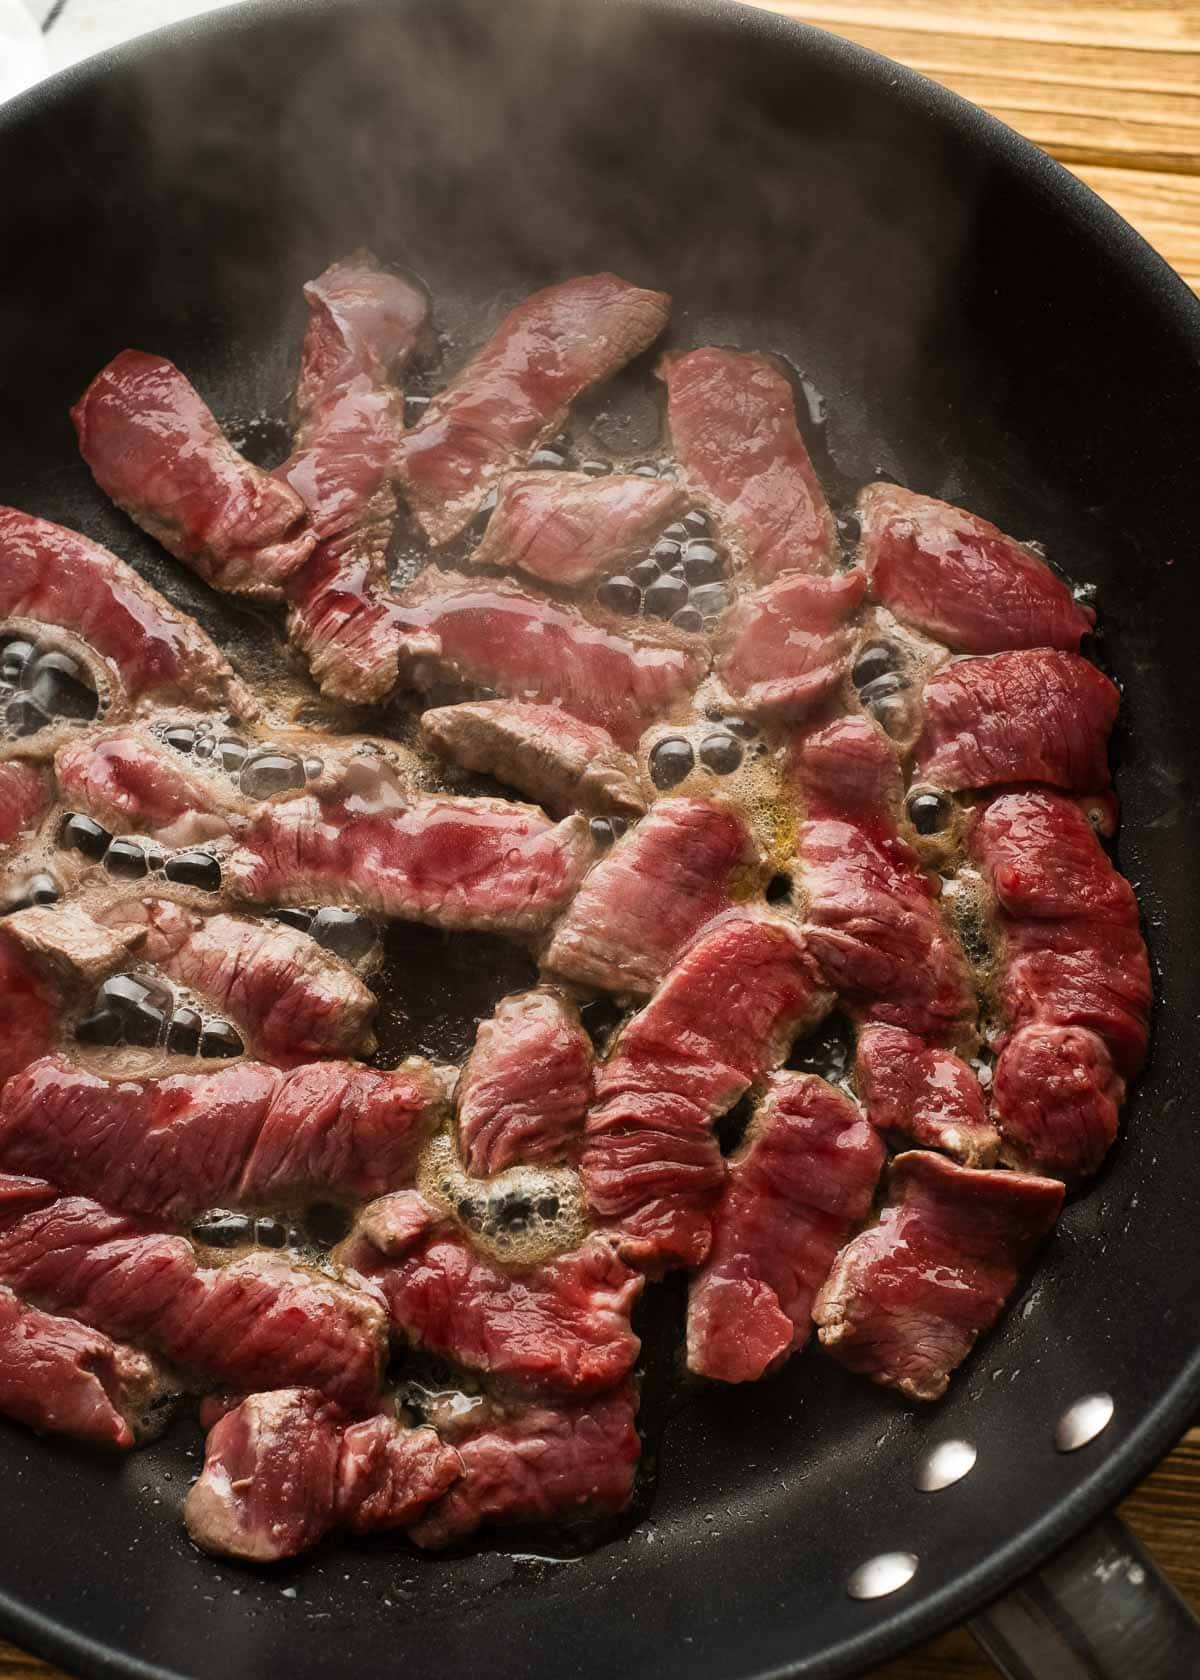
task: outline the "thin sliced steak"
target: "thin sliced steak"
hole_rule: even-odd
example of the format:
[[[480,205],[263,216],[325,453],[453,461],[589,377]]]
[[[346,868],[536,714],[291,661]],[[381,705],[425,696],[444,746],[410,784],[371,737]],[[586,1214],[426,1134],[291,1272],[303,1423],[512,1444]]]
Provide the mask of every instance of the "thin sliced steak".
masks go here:
[[[136,935],[104,927],[78,905],[71,903],[59,905],[34,905],[5,916],[0,938],[20,949],[36,971],[47,979],[62,998],[74,1001],[86,995],[102,980],[128,959],[130,948],[137,943]]]
[[[475,1247],[458,1227],[444,1218],[415,1191],[404,1191],[369,1206],[335,1256],[340,1266],[384,1301],[394,1329],[418,1346],[534,1392],[568,1396],[592,1393],[612,1386],[631,1370],[640,1346],[628,1320],[644,1281],[625,1267],[602,1238],[589,1238],[580,1248],[522,1270],[506,1270]]]
[[[596,1102],[587,1121],[581,1171],[593,1214],[609,1228],[623,1257],[654,1275],[674,1264],[700,1264],[709,1252],[714,1199],[725,1184],[726,1167],[712,1129],[715,1119],[734,1105],[750,1087],[784,1060],[795,1037],[815,1025],[831,1002],[814,979],[801,935],[788,923],[732,911],[701,936],[674,967],[649,1004],[625,1027],[596,1076]]]
[[[1023,648],[1054,648],[1076,652],[1095,622],[1095,612],[1080,604],[1042,559],[978,515],[886,482],[869,485],[859,496],[858,512],[861,528],[860,559],[869,577],[872,595],[901,620],[961,653],[984,654]]]
[[[81,452],[102,491],[166,549],[220,590],[265,599],[280,599],[284,582],[308,557],[316,541],[303,500],[280,479],[246,461],[227,440],[205,402],[179,369],[166,358],[131,349],[121,352],[94,379],[72,410]]]
[[[491,700],[426,710],[419,721],[423,737],[439,754],[469,770],[490,775],[561,816],[578,809],[641,815],[646,803],[635,758],[616,745],[611,735],[600,727],[581,722],[559,707],[513,700]]]
[[[1083,918],[1128,927],[1137,925],[1138,911],[1133,889],[1114,867],[1087,817],[1074,800],[1048,791],[1032,790],[993,797],[982,809],[972,832],[972,853],[991,883],[1001,909],[1010,917],[1049,920]]]
[[[158,701],[227,709],[244,719],[257,716],[258,705],[213,643],[192,620],[176,610],[118,557],[76,532],[7,507],[0,507],[0,621],[20,617],[71,631],[115,666],[130,702],[152,695]]]
[[[755,1381],[780,1365],[810,1337],[812,1304],[851,1228],[866,1218],[886,1155],[875,1129],[846,1096],[815,1076],[793,1073],[774,1074],[742,1144],[729,1163],[729,1177],[713,1216],[713,1241],[709,1258],[690,1285],[687,1330],[688,1368],[695,1373],[726,1382]]]
[[[829,577],[789,574],[743,598],[720,628],[725,650],[717,659],[716,670],[742,709],[755,716],[792,722],[837,688],[845,676],[852,636],[839,626],[864,598],[865,574],[857,570]]]
[[[244,899],[267,904],[310,904],[324,899],[347,900],[383,915],[453,929],[492,930],[517,937],[538,932],[571,900],[595,851],[584,818],[576,817],[555,824],[537,809],[500,800],[439,797],[415,799],[406,808],[378,810],[348,794],[343,798],[304,797],[266,808],[242,832],[225,874],[234,891]]]
[[[59,1040],[61,1008],[58,991],[18,939],[0,925],[0,1086],[39,1057],[49,1052]]]
[[[407,361],[428,327],[429,301],[426,293],[414,283],[381,267],[370,251],[362,251],[334,263],[303,288],[308,317],[296,394],[296,411],[305,418],[321,401],[364,377],[377,386],[385,386]]]
[[[752,876],[762,864],[744,819],[736,807],[723,801],[677,798],[662,801],[593,868],[557,928],[544,958],[544,967],[575,982],[620,994],[648,995],[696,933],[729,907],[738,875]]]
[[[621,570],[643,558],[654,536],[686,507],[686,496],[673,482],[631,474],[617,474],[598,479],[582,473],[531,471],[507,475],[500,483],[497,502],[483,539],[472,556],[472,564],[519,571],[541,582],[572,587]]]
[[[491,1019],[480,1023],[473,1049],[459,1079],[456,1100],[460,1152],[470,1174],[485,1178],[519,1162],[557,1163],[569,1159],[578,1146],[593,1091],[591,1043],[574,1006],[558,991],[543,988],[502,999]]]
[[[423,691],[451,680],[489,688],[504,696],[555,704],[585,722],[605,727],[623,748],[632,748],[648,723],[678,703],[705,676],[708,656],[695,645],[602,626],[586,618],[576,607],[540,596],[506,579],[471,578],[431,566],[402,597],[409,627],[402,653],[402,671],[411,685]]]
[[[615,1515],[624,1509],[631,1499],[641,1444],[635,1424],[638,1401],[635,1385],[628,1380],[603,1395],[570,1405],[484,1406],[450,1436],[462,1464],[462,1477],[410,1531],[410,1537],[423,1549],[439,1549],[463,1540],[482,1526],[571,1521]]]
[[[213,778],[190,769],[181,756],[146,731],[128,728],[106,734],[92,735],[57,752],[55,770],[60,798],[65,807],[87,814],[111,831],[133,830],[152,835],[166,844],[185,846],[228,834],[231,809],[237,804]]]
[[[844,1364],[917,1400],[937,1400],[979,1336],[995,1322],[1022,1269],[1057,1217],[1065,1192],[1058,1181],[1014,1172],[982,1171],[955,1165],[942,1156],[918,1151],[898,1156],[891,1166],[888,1201],[877,1223],[844,1248],[818,1298],[814,1314],[823,1346]]]
[[[373,705],[384,701],[399,685],[401,652],[412,653],[411,615],[383,593],[383,559],[387,541],[387,524],[377,527],[375,538],[365,529],[352,538],[320,545],[311,560],[289,585],[289,635],[308,660],[310,673],[326,695],[352,704]],[[437,654],[439,644],[430,637],[429,653]]]
[[[561,424],[571,403],[588,387],[612,375],[651,344],[666,327],[671,300],[665,294],[639,289],[609,273],[576,278],[532,294],[514,308],[475,358],[431,403],[405,443],[400,476],[408,505],[435,546],[444,544],[460,532],[500,474],[521,464]]]
[[[872,1124],[889,1135],[905,1137],[921,1147],[942,1150],[969,1167],[988,1167],[995,1161],[1000,1142],[999,1134],[988,1118],[984,1096],[976,1075],[962,1059],[950,1051],[928,1046],[919,1036],[896,1027],[868,1023],[859,1032],[855,1069],[858,1088]]]
[[[52,1316],[22,1302],[9,1289],[0,1287],[0,1414],[38,1431],[61,1434],[95,1445],[125,1451],[153,1437],[165,1421],[164,1403],[172,1395],[169,1379],[152,1358],[68,1319]]]
[[[1080,918],[1049,922],[1007,920],[1002,927],[1002,958],[1001,1007],[1011,1030],[1036,1021],[1046,1025],[1085,1027],[1103,1039],[1123,1077],[1132,1078],[1144,1063],[1152,998],[1149,962],[1140,929]]]
[[[52,796],[52,783],[45,769],[41,766],[18,761],[0,762],[0,853],[9,849],[39,826],[48,809]]]
[[[994,1113],[1003,1133],[1006,1158],[1025,1170],[1037,1170],[1072,1183],[1097,1171],[1117,1134],[1120,1108],[1126,1088],[1101,1037],[1083,1027],[1032,1024],[1021,1028],[1008,1039],[996,1063],[993,1091]]]
[[[368,1296],[278,1255],[252,1254],[215,1268],[200,1267],[191,1244],[142,1220],[110,1211],[88,1198],[62,1196],[43,1180],[9,1177],[0,1184],[0,1281],[47,1311],[65,1313],[115,1338],[144,1345],[196,1380],[243,1391],[293,1385],[317,1388],[350,1410],[369,1409],[377,1396],[384,1339],[383,1314]]]
[[[825,572],[832,570],[836,551],[834,522],[796,423],[792,385],[781,371],[761,355],[714,348],[664,355],[658,371],[668,388],[668,418],[674,448],[694,497],[714,513],[739,567],[763,584],[788,571]]]
[[[40,1058],[8,1081],[0,1098],[0,1160],[8,1171],[46,1177],[65,1190],[98,1195],[108,1207],[182,1223],[208,1207],[232,1200],[259,1206],[301,1201],[306,1197],[362,1198],[411,1183],[421,1147],[446,1113],[443,1083],[428,1065],[415,1059],[385,1073],[350,1063],[325,1062],[294,1068],[288,1073],[249,1061],[211,1071],[182,1073],[157,1079],[107,1078],[75,1065],[60,1054]]]
[[[1107,741],[1119,706],[1119,693],[1109,679],[1080,655],[1048,649],[1033,649],[955,661],[933,673],[923,689],[924,727],[915,749],[919,779],[951,789],[979,788],[1031,780],[1086,793],[1108,787]]]
[[[300,1555],[337,1526],[360,1533],[395,1528],[415,1521],[460,1478],[459,1456],[429,1428],[411,1429],[382,1414],[355,1423],[317,1392],[294,1388],[252,1395],[222,1417],[208,1433],[203,1471],[188,1493],[184,1513],[190,1537],[206,1551],[260,1564]]]

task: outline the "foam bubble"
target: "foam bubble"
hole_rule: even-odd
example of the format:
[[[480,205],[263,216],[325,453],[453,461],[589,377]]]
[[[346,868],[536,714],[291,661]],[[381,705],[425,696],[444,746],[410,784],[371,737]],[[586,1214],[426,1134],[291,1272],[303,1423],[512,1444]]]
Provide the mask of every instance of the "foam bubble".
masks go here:
[[[588,1233],[588,1219],[578,1174],[569,1167],[517,1165],[485,1179],[469,1176],[459,1159],[454,1139],[448,1131],[441,1131],[426,1146],[418,1169],[417,1186],[425,1198],[455,1221],[478,1248],[503,1265],[530,1266],[579,1246]]]

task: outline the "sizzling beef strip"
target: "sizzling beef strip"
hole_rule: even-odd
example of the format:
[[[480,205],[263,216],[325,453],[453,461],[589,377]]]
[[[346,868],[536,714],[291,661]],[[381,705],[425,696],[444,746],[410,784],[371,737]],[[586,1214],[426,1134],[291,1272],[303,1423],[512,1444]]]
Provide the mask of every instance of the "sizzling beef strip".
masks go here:
[[[857,570],[829,577],[789,574],[745,597],[721,625],[722,652],[715,668],[732,695],[751,716],[792,722],[841,685],[852,640],[842,622],[861,602],[865,589],[865,574]]]
[[[207,1435],[204,1469],[187,1496],[185,1517],[190,1537],[206,1551],[258,1563],[273,1562],[303,1553],[336,1526],[358,1533],[400,1527],[417,1519],[457,1481],[461,1472],[458,1455],[429,1428],[411,1429],[382,1414],[355,1423],[318,1392],[296,1388],[252,1395],[222,1417]]]
[[[741,812],[723,801],[677,798],[659,801],[648,815],[592,870],[556,928],[544,959],[545,968],[577,983],[621,994],[648,994],[695,935],[732,904],[732,888],[739,873],[751,876],[761,863]]]
[[[666,327],[671,301],[665,294],[639,289],[609,273],[576,278],[530,295],[514,308],[476,357],[432,402],[405,442],[400,480],[409,506],[435,546],[446,543],[461,531],[501,473],[519,465],[560,426],[571,403],[588,387],[608,377],[649,346]]]
[[[187,768],[180,755],[144,731],[129,728],[98,736],[93,734],[58,751],[55,768],[60,798],[66,806],[86,813],[112,831],[132,830],[150,833],[165,844],[185,846],[228,834],[230,812],[238,804],[210,778]]]
[[[304,500],[320,540],[309,562],[288,581],[289,630],[324,692],[343,700],[368,704],[385,698],[397,684],[400,625],[394,605],[382,595],[387,585],[386,551],[397,506],[391,481],[404,434],[401,393],[390,381],[408,360],[428,325],[428,299],[414,285],[385,271],[366,255],[334,266],[304,288],[309,314],[296,399],[300,423],[294,454],[277,472]]]
[[[575,1008],[559,992],[542,988],[502,1000],[491,1019],[479,1025],[473,1050],[460,1076],[456,1097],[460,1151],[470,1174],[487,1177],[519,1162],[562,1162],[576,1150],[593,1092],[591,1043]]]
[[[242,458],[225,437],[205,402],[179,369],[164,357],[126,349],[100,371],[72,411],[81,452],[101,489],[138,524],[209,583],[227,592],[280,600],[284,581],[308,559],[316,540],[302,499],[288,485]]]
[[[77,533],[10,508],[0,507],[0,621],[19,617],[71,631],[114,666],[130,703],[153,695],[156,700],[227,709],[246,719],[257,715],[257,704],[212,642],[192,620],[181,615],[116,556]]]
[[[538,932],[573,896],[593,853],[585,822],[580,816],[555,824],[534,808],[498,800],[437,797],[414,799],[407,807],[379,809],[350,792],[324,800],[309,796],[266,807],[242,832],[225,874],[240,897],[257,903],[307,904],[324,899],[346,899],[383,915],[454,929],[493,930],[518,936]]]
[[[231,1201],[261,1206],[312,1197],[368,1198],[412,1182],[421,1148],[446,1111],[441,1078],[417,1058],[385,1073],[350,1063],[324,1062],[293,1068],[287,1073],[255,1062],[158,1078],[107,1078],[79,1067],[61,1055],[48,1055],[11,1077],[0,1095],[0,1160],[8,1171],[46,1177],[65,1190],[98,1194],[107,1207],[181,1223],[209,1207]]]
[[[375,1044],[369,1027],[376,1000],[364,982],[345,964],[301,931],[281,924],[228,915],[201,916],[167,900],[146,899],[118,906],[109,916],[120,928],[142,926],[147,934],[140,953],[173,980],[212,1003],[216,1010],[245,1028],[258,1054],[285,1067],[319,1055],[369,1055]]]
[[[557,815],[567,815],[577,809],[640,815],[646,807],[635,758],[616,745],[606,730],[577,720],[559,707],[513,700],[492,700],[425,710],[420,721],[422,735],[440,754],[467,769],[489,775],[533,799]]]
[[[1021,781],[1036,781],[1090,794],[1108,786],[1107,741],[1120,703],[1117,689],[1096,667],[1076,654],[1048,649],[1031,649],[955,661],[935,672],[923,687],[924,727],[916,747],[917,773],[921,780],[950,789],[978,788]]]
[[[916,1399],[937,1400],[980,1333],[990,1328],[1035,1248],[1053,1225],[1063,1200],[1063,1186],[1055,1180],[1011,1172],[980,1171],[956,1165],[939,1155],[917,1151],[897,1156],[890,1170],[888,1201],[878,1222],[842,1250],[813,1310],[822,1344],[847,1366]]]
[[[733,911],[700,937],[675,966],[648,1005],[625,1027],[596,1076],[596,1102],[588,1118],[582,1161],[582,1179],[593,1213],[611,1230],[622,1256],[655,1276],[671,1265],[701,1263],[709,1252],[714,1199],[725,1183],[726,1169],[712,1126],[751,1086],[783,1061],[794,1038],[817,1023],[831,1002],[815,981],[802,938],[791,924]]]
[[[727,1382],[755,1381],[776,1368],[809,1339],[813,1301],[851,1228],[866,1218],[884,1161],[884,1149],[873,1127],[846,1096],[814,1075],[782,1073],[773,1075],[743,1143],[729,1163],[729,1178],[713,1215],[713,1241],[708,1260],[690,1285],[687,1334],[688,1366],[693,1372]]]
[[[708,657],[695,646],[607,628],[586,618],[576,607],[534,594],[510,581],[468,577],[430,567],[402,597],[410,629],[401,652],[401,670],[409,684],[423,691],[450,679],[491,689],[503,695],[554,704],[585,722],[604,727],[624,748],[632,748],[647,724],[682,699],[705,675]]]
[[[598,480],[582,473],[531,471],[507,475],[500,483],[497,502],[483,539],[472,557],[472,564],[522,572],[538,581],[572,587],[621,570],[642,557],[654,536],[686,507],[686,498],[675,484],[634,474],[616,474]]]
[[[117,1339],[142,1343],[197,1380],[243,1391],[293,1385],[317,1388],[349,1410],[369,1409],[377,1396],[384,1335],[382,1313],[369,1297],[278,1255],[248,1255],[216,1268],[201,1267],[190,1243],[135,1217],[114,1213],[88,1198],[63,1196],[43,1180],[7,1176],[0,1184],[0,1281],[47,1311],[65,1313]]]
[[[506,1270],[475,1248],[464,1234],[415,1191],[403,1191],[368,1206],[348,1239],[334,1252],[344,1271],[385,1303],[393,1328],[418,1346],[534,1392],[576,1397],[611,1387],[630,1371],[640,1347],[628,1320],[643,1280],[624,1266],[604,1239],[591,1237],[580,1248],[523,1269]]]
[[[959,1057],[945,1049],[928,1046],[918,1035],[897,1027],[867,1023],[859,1032],[855,1069],[858,1089],[873,1125],[889,1135],[906,1137],[918,1145],[946,1152],[967,1166],[982,1167],[993,1165],[1000,1143],[998,1131],[988,1120],[983,1092],[974,1071]]]
[[[796,750],[796,777],[809,811],[796,840],[801,889],[807,901],[806,940],[826,983],[843,994],[864,1020],[884,1022],[926,1036],[952,1036],[974,1016],[974,995],[965,959],[937,911],[934,885],[896,832],[895,819],[887,804],[870,796],[889,781],[895,756],[881,733],[864,718],[843,718],[806,738]],[[845,756],[845,773],[837,762]]]
[[[38,826],[49,807],[52,794],[49,779],[43,767],[18,761],[0,763],[0,853],[15,846],[16,842]]]
[[[604,1394],[582,1402],[553,1406],[540,1403],[503,1407],[491,1403],[470,1414],[449,1436],[461,1460],[462,1477],[410,1530],[410,1537],[422,1548],[439,1549],[465,1539],[481,1526],[541,1522],[561,1522],[612,1515],[624,1509],[632,1494],[640,1448],[636,1427],[637,1391],[629,1380]]]
[[[1023,1166],[1073,1180],[1096,1170],[1115,1135],[1125,1079],[1140,1068],[1147,1040],[1150,993],[1149,969],[1132,888],[1115,870],[1078,803],[1057,793],[1037,790],[996,796],[981,810],[970,840],[972,854],[992,888],[999,906],[1000,1002],[1007,1024],[995,1073],[994,1110],[1009,1156]]]
[[[871,594],[901,620],[961,653],[984,654],[1022,648],[1055,648],[1075,652],[1096,621],[1094,611],[1077,603],[1067,587],[1038,556],[975,514],[886,482],[869,485],[858,498],[858,514],[862,531],[860,558],[870,580]]]
[[[835,559],[835,524],[798,429],[791,383],[763,356],[722,349],[706,348],[663,356],[658,372],[668,387],[668,415],[672,441],[693,496],[714,513],[738,566],[759,583],[767,583],[786,571],[828,572]]]
[[[20,1301],[9,1289],[0,1287],[0,1414],[38,1431],[61,1434],[95,1445],[125,1451],[154,1437],[167,1419],[164,1403],[171,1395],[170,1380],[153,1359],[133,1348],[122,1345],[69,1319],[49,1315]]]

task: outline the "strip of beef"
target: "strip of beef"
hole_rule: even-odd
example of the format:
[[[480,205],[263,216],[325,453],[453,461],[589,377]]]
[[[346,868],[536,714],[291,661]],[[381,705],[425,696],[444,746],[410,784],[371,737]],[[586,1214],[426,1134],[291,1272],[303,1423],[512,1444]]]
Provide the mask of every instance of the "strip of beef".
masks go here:
[[[1108,786],[1107,742],[1119,705],[1119,693],[1108,678],[1077,654],[1048,649],[1032,649],[956,661],[935,671],[923,687],[924,728],[915,748],[919,779],[951,789],[979,788],[1029,780],[1090,793]]]
[[[44,767],[19,761],[0,762],[0,852],[12,848],[18,840],[26,836],[39,825],[49,806],[52,795],[51,781]]]
[[[1136,927],[1139,913],[1132,887],[1114,867],[1080,804],[1069,798],[1042,789],[994,796],[981,810],[971,837],[971,851],[991,884],[1001,910],[1010,918],[1048,920],[1083,918],[1125,927]]]
[[[859,1032],[855,1068],[857,1084],[872,1124],[885,1133],[905,1137],[920,1146],[944,1151],[968,1166],[987,1167],[995,1161],[1000,1141],[996,1128],[990,1123],[978,1078],[962,1059],[948,1050],[928,1046],[919,1036],[897,1027],[869,1023]]]
[[[594,867],[556,929],[544,959],[545,968],[578,983],[621,994],[648,995],[692,938],[732,904],[733,889],[742,875],[751,879],[761,863],[742,814],[731,804],[715,800],[676,798],[662,801]]]
[[[491,1019],[480,1023],[472,1052],[460,1076],[456,1097],[460,1151],[470,1174],[484,1178],[519,1162],[557,1163],[569,1159],[577,1147],[593,1092],[591,1043],[574,1006],[555,990],[541,988],[502,1000]]]
[[[111,1212],[89,1198],[63,1196],[43,1180],[8,1176],[0,1185],[0,1281],[45,1310],[64,1313],[115,1338],[144,1345],[196,1380],[246,1392],[288,1385],[317,1388],[349,1410],[368,1410],[377,1396],[384,1336],[381,1312],[369,1297],[278,1255],[253,1254],[214,1268],[201,1267],[190,1243],[135,1217]]]
[[[145,731],[128,728],[107,734],[91,735],[59,750],[54,765],[61,803],[68,808],[88,814],[111,831],[133,830],[152,834],[166,845],[183,846],[225,835],[229,827],[230,808],[237,805],[213,779],[189,769],[180,755]]]
[[[465,1539],[481,1526],[570,1521],[614,1515],[625,1509],[632,1495],[641,1443],[635,1425],[638,1398],[634,1383],[627,1381],[602,1395],[580,1403],[552,1406],[539,1403],[516,1407],[485,1406],[451,1436],[462,1466],[462,1477],[410,1531],[410,1537],[424,1549],[440,1549]]]
[[[507,1379],[530,1391],[566,1396],[592,1393],[611,1387],[631,1370],[640,1345],[628,1322],[643,1280],[625,1267],[602,1238],[589,1238],[580,1248],[524,1269],[506,1270],[473,1246],[464,1233],[414,1191],[402,1191],[369,1206],[335,1256],[347,1274],[371,1289],[387,1308],[393,1328],[414,1343],[472,1369]]]
[[[453,929],[493,930],[519,936],[540,931],[570,901],[594,853],[585,820],[579,816],[556,824],[535,808],[493,799],[435,797],[414,799],[406,808],[379,808],[348,791],[327,800],[307,796],[265,808],[242,832],[225,874],[236,893],[258,903],[307,904],[325,899],[345,900],[387,916]]]
[[[333,264],[303,288],[308,317],[296,394],[296,409],[304,419],[320,402],[364,377],[377,386],[387,386],[395,371],[405,364],[428,327],[429,301],[422,288],[382,267],[370,252],[362,251]]]
[[[571,403],[588,387],[608,377],[649,346],[666,327],[671,300],[665,294],[640,289],[609,273],[576,278],[532,294],[514,308],[475,358],[432,402],[406,441],[401,464],[402,486],[409,506],[434,545],[444,544],[462,530],[491,486],[506,471],[521,464],[561,424]]]
[[[541,582],[572,587],[621,570],[643,557],[655,535],[686,507],[686,497],[676,484],[635,474],[617,474],[598,479],[582,473],[531,471],[507,475],[500,483],[497,501],[485,534],[472,559],[473,564],[520,571]]]
[[[675,1264],[699,1265],[709,1253],[714,1200],[725,1183],[726,1167],[712,1129],[714,1120],[733,1106],[750,1087],[784,1060],[794,1038],[820,1020],[831,999],[815,982],[801,935],[788,923],[732,911],[698,939],[676,965],[648,1005],[626,1026],[596,1077],[596,1102],[588,1118],[581,1167],[584,1187],[593,1212],[609,1228],[623,1257],[654,1275]]]
[[[252,1395],[224,1415],[208,1433],[203,1471],[188,1493],[184,1514],[190,1537],[208,1552],[263,1564],[299,1555],[337,1526],[359,1533],[396,1528],[415,1521],[457,1481],[461,1472],[458,1455],[429,1428],[410,1429],[382,1413],[355,1423],[317,1392],[293,1388]]]
[[[688,1367],[695,1373],[726,1382],[754,1381],[776,1369],[808,1340],[814,1299],[852,1227],[866,1218],[884,1161],[884,1148],[874,1128],[846,1096],[815,1076],[782,1072],[773,1076],[741,1146],[729,1163],[729,1178],[714,1212],[712,1247],[707,1261],[690,1285],[687,1330]]]
[[[1074,1182],[1097,1171],[1117,1134],[1120,1108],[1126,1088],[1102,1039],[1086,1028],[1035,1023],[1021,1028],[1010,1037],[997,1061],[994,1082],[994,1112],[1003,1132],[1006,1155],[1015,1165]]]
[[[163,1403],[171,1393],[170,1380],[153,1359],[135,1349],[112,1340],[69,1319],[53,1316],[21,1302],[9,1289],[0,1287],[0,1414],[38,1431],[61,1434],[95,1445],[125,1451],[153,1437],[165,1421]]]
[[[579,809],[640,815],[646,806],[635,758],[617,745],[605,729],[581,722],[557,706],[510,700],[491,700],[426,710],[419,721],[423,737],[438,753],[469,770],[490,775],[562,816]]]
[[[897,834],[891,802],[876,795],[898,785],[894,749],[866,718],[843,718],[800,741],[795,753],[796,780],[809,810],[796,838],[801,886],[806,903],[806,940],[827,985],[842,993],[862,1019],[887,1023],[924,1036],[953,1036],[974,1014],[974,995],[965,958],[936,909],[935,885]]]
[[[759,583],[767,583],[786,571],[825,572],[832,570],[836,553],[834,521],[797,426],[792,386],[784,374],[761,355],[714,348],[665,355],[658,370],[668,389],[668,416],[672,441],[693,496],[715,514],[738,566]]]
[[[1095,612],[1079,604],[1066,586],[1038,556],[977,515],[886,482],[869,485],[859,496],[858,512],[861,528],[860,558],[870,580],[872,595],[901,620],[959,652],[985,654],[1021,648],[1054,648],[1076,652],[1095,622]]]
[[[791,573],[743,598],[722,625],[721,636],[725,646],[715,668],[742,709],[753,715],[781,721],[794,721],[837,688],[844,678],[853,639],[842,623],[859,604],[865,591],[865,574],[858,570],[827,577]]]
[[[85,913],[73,906],[54,908],[34,906],[6,916],[0,926],[0,1085],[53,1048],[60,1038],[64,1002],[72,1002],[89,991],[125,957],[128,945],[121,937],[98,927]]]
[[[23,618],[69,630],[115,666],[130,701],[152,695],[159,701],[227,709],[246,719],[257,715],[257,704],[213,643],[190,618],[178,612],[118,557],[76,532],[7,507],[0,507],[0,620]]]
[[[680,701],[705,676],[708,656],[686,637],[675,641],[605,627],[586,618],[576,607],[534,594],[506,579],[471,578],[430,566],[403,596],[409,628],[402,651],[402,674],[422,692],[449,679],[487,688],[507,697],[553,703],[582,721],[606,728],[622,747],[632,748],[648,723]]]
[[[205,917],[170,901],[147,899],[119,905],[113,913],[122,927],[139,926],[145,929],[144,956],[173,980],[211,1001],[217,1011],[243,1026],[257,1053],[285,1067],[318,1055],[368,1055],[375,1045],[370,1026],[376,998],[355,971],[303,932],[283,924],[221,914]]]
[[[416,1058],[384,1073],[351,1063],[323,1062],[287,1071],[252,1062],[158,1078],[108,1078],[77,1066],[60,1054],[36,1060],[7,1082],[0,1099],[0,1159],[8,1171],[46,1177],[65,1190],[97,1194],[108,1207],[180,1223],[228,1199],[260,1206],[300,1201],[307,1196],[363,1199],[412,1182],[421,1148],[446,1111],[444,1088],[435,1071]]]
[[[310,672],[325,695],[353,704],[374,705],[386,699],[400,683],[400,653],[412,651],[411,617],[395,600],[383,594],[383,565],[388,527],[381,524],[377,541],[365,530],[345,544],[323,543],[288,588],[290,637],[308,660]],[[439,644],[431,637],[428,643],[430,653],[436,655]]]
[[[891,1166],[888,1201],[878,1222],[844,1248],[818,1298],[814,1313],[822,1344],[844,1364],[917,1400],[937,1400],[979,1336],[995,1322],[1022,1269],[1057,1217],[1065,1192],[1057,1180],[1012,1172],[984,1171],[959,1166],[939,1155],[919,1151],[898,1155]]]
[[[1002,979],[999,1001],[1011,1030],[1036,1021],[1047,1025],[1083,1027],[1098,1035],[1106,1044],[1121,1075],[1131,1079],[1142,1065],[1146,1051],[1151,994],[1150,972],[1145,945],[1139,928],[1100,923],[1085,917],[1053,921],[1005,921],[1002,930]]]
[[[220,590],[264,599],[281,599],[282,583],[306,561],[316,541],[303,500],[282,480],[246,461],[227,440],[202,397],[174,364],[162,357],[131,349],[119,353],[94,379],[72,410],[81,453],[102,491],[166,549]]]

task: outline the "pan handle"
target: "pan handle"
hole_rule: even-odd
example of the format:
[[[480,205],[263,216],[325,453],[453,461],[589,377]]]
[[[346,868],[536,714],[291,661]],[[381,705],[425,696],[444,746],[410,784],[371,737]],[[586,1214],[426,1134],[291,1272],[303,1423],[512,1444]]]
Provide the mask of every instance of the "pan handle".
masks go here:
[[[968,1625],[977,1642],[1007,1680],[1182,1680],[1186,1676],[1200,1676],[1200,1624],[1139,1542],[1115,1515],[1098,1523],[1045,1568],[972,1619]]]

